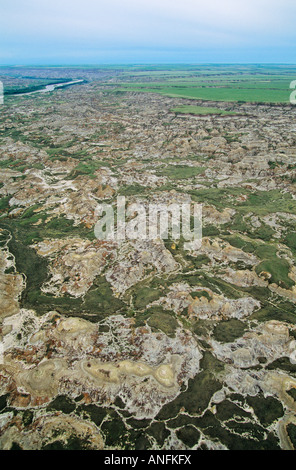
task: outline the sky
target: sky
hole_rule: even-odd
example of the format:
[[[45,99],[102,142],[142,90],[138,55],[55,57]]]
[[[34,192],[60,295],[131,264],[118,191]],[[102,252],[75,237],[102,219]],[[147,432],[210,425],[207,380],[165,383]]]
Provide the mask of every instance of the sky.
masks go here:
[[[296,0],[81,0],[0,0],[0,65],[63,65],[78,64],[179,63],[296,63]]]

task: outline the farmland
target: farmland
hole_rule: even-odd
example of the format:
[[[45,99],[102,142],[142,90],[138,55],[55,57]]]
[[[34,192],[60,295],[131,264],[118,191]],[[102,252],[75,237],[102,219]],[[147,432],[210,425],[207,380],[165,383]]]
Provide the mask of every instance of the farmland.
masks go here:
[[[120,90],[134,91],[152,93],[159,93],[166,96],[209,101],[246,102],[289,103],[289,85],[296,75],[296,67],[290,66],[226,66],[205,65],[197,67],[189,66],[183,68],[173,67],[169,71],[157,70],[157,66],[145,71],[125,71],[117,81],[120,86]],[[117,86],[112,84],[112,89]]]

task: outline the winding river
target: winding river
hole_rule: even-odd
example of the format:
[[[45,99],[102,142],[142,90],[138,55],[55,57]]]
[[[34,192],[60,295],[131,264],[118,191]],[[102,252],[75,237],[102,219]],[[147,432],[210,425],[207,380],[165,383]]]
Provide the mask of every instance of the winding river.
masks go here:
[[[21,96],[30,95],[38,93],[44,93],[53,91],[57,88],[61,88],[65,86],[72,85],[79,83],[81,83],[85,80],[80,79],[82,80],[74,80],[67,82],[59,83],[48,85],[47,85],[43,88],[42,89],[29,92],[20,93],[16,93],[13,95]]]

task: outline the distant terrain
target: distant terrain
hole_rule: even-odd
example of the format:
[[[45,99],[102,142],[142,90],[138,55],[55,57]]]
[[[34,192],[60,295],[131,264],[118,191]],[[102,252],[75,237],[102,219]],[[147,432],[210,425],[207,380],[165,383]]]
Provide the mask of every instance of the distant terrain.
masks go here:
[[[295,79],[295,66],[278,66],[243,65],[239,66],[227,65],[206,65],[202,66],[172,66],[168,71],[156,66],[139,71],[135,68],[122,74],[117,81],[125,90],[131,90],[158,93],[168,96],[211,101],[224,101],[286,103],[290,102],[287,90],[291,81]]]

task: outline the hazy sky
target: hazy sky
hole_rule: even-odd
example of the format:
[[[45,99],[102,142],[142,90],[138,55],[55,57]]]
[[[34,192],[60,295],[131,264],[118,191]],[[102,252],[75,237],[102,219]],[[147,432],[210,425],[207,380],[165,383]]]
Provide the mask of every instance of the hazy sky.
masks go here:
[[[80,64],[125,63],[156,63],[245,62],[261,62],[296,63],[295,47],[296,43],[296,0],[111,0],[0,0],[0,64]]]

